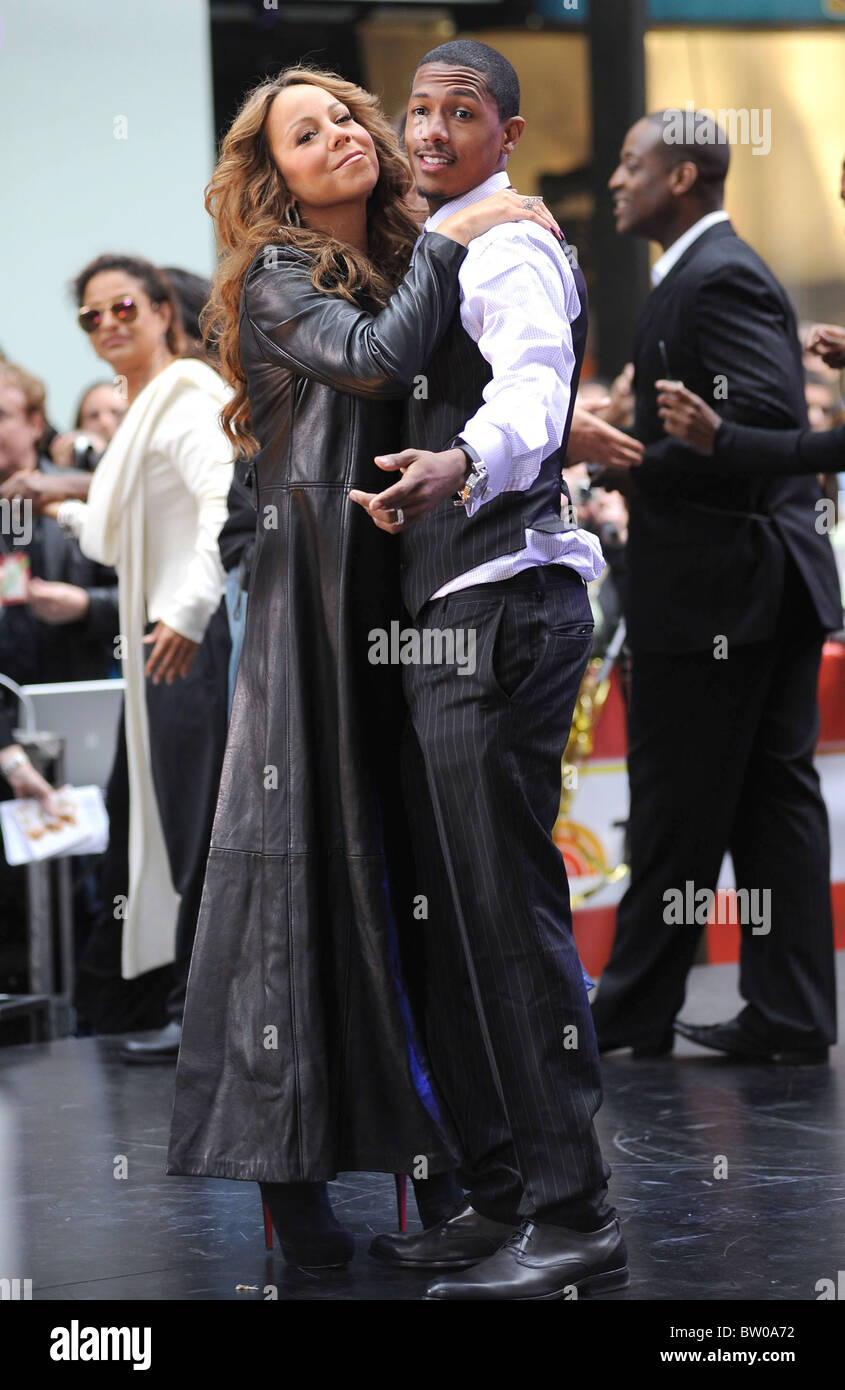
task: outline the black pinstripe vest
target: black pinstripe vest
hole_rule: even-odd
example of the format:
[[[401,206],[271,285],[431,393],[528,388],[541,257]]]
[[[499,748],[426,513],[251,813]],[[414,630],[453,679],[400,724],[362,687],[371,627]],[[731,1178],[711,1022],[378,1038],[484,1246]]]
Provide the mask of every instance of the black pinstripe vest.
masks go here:
[[[570,406],[561,450],[546,457],[530,490],[506,492],[480,507],[471,519],[447,497],[427,517],[402,532],[401,582],[403,601],[414,619],[427,601],[446,582],[486,562],[524,548],[526,528],[549,531],[569,530],[572,524],[561,519],[561,470],[586,339],[587,297],[582,275],[575,271],[582,313],[572,326],[576,359]],[[412,398],[406,403],[401,446],[441,452],[482,405],[482,390],[492,377],[490,366],[463,327],[458,309],[446,334],[430,360]]]

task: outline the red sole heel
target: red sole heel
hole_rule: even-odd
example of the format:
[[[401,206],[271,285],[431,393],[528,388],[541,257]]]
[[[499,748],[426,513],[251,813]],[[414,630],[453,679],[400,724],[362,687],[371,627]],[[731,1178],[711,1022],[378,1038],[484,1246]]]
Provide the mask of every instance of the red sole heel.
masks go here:
[[[271,1215],[268,1207],[266,1203],[262,1202],[263,1212],[265,1243],[265,1249],[272,1252],[274,1241],[274,1230]]]
[[[399,1229],[402,1233],[406,1230],[407,1220],[407,1176],[404,1174],[394,1174],[396,1194]]]

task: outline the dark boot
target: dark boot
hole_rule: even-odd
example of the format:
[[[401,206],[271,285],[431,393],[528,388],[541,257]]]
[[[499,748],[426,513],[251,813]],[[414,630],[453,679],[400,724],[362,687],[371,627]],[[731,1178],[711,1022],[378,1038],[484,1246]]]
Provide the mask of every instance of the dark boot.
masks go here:
[[[353,1236],[337,1220],[332,1209],[326,1182],[262,1183],[260,1187],[262,1198],[269,1210],[286,1261],[291,1265],[310,1270],[342,1268],[351,1260],[355,1249]]]

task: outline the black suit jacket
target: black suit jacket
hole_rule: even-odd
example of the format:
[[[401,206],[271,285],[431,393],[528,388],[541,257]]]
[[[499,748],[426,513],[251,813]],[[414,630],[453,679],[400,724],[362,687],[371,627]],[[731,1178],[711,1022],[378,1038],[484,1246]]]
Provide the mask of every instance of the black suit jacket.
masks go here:
[[[845,466],[845,424],[823,431],[770,431],[725,421],[717,432],[712,466],[729,475],[737,471],[752,471],[776,474],[829,474],[841,472]]]
[[[659,344],[664,342],[669,372],[710,403],[725,419],[769,429],[797,430],[807,427],[801,355],[794,313],[785,292],[760,258],[725,221],[708,229],[693,243],[650,296],[641,315],[635,341],[636,435],[647,445],[645,462],[631,474],[629,545],[630,583],[627,630],[634,651],[710,650],[717,634],[738,645],[768,640],[774,636],[788,553],[806,581],[821,626],[829,631],[841,626],[841,608],[835,563],[828,537],[816,529],[821,488],[811,476],[775,476],[744,471],[728,478],[706,456],[665,435],[657,410],[655,380],[667,375]]]

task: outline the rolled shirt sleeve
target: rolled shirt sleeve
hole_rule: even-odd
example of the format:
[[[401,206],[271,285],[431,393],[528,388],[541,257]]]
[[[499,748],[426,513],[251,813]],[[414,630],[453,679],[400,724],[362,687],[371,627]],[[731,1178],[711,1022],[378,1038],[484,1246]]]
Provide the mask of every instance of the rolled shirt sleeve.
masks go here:
[[[461,322],[491,367],[494,375],[483,391],[483,404],[460,432],[487,467],[488,480],[484,495],[466,506],[468,516],[503,491],[526,491],[536,479],[542,460],[561,445],[570,402],[570,385],[575,366],[571,325],[582,310],[571,267],[551,233],[528,223],[507,223],[474,240],[459,273],[462,295]]]

